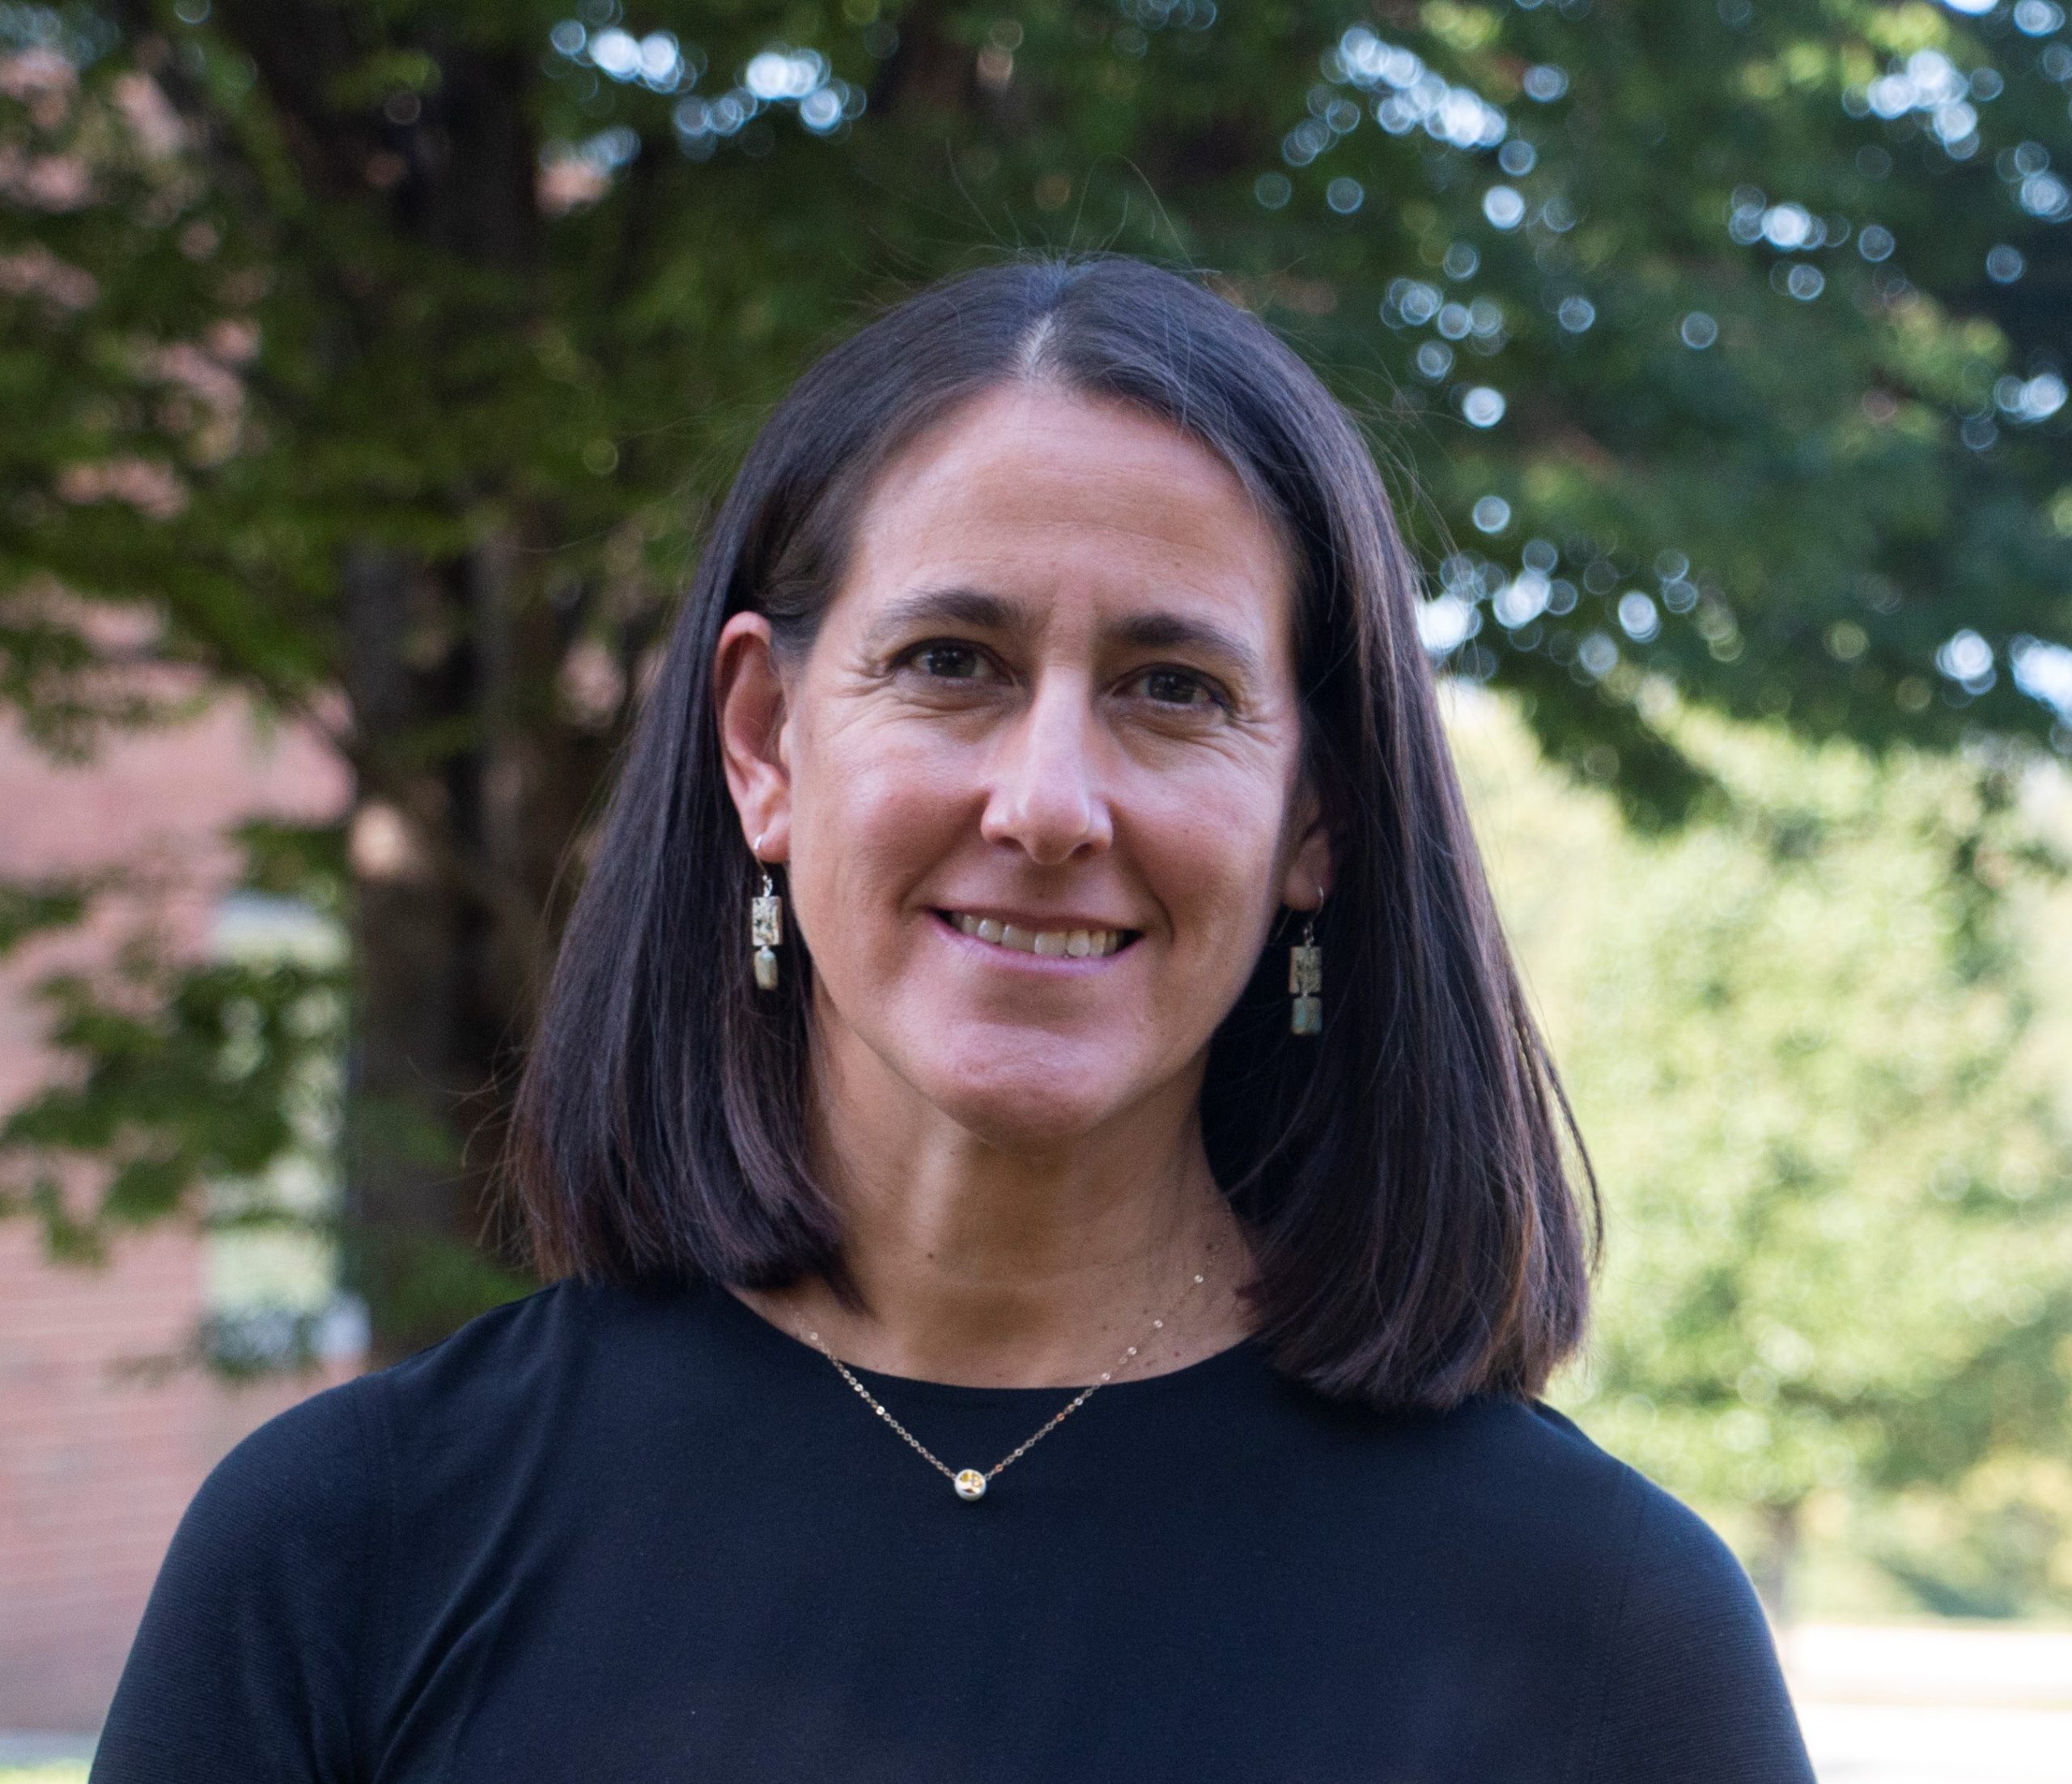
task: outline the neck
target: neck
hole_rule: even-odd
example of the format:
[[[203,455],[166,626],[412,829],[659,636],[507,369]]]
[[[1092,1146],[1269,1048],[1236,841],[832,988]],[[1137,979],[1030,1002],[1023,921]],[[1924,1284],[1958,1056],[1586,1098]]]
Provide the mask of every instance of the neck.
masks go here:
[[[893,1374],[969,1386],[1080,1387],[1111,1370],[1118,1380],[1187,1366],[1237,1342],[1250,1327],[1240,1292],[1252,1274],[1242,1230],[1215,1183],[1202,1141],[1195,1083],[1179,1085],[1093,1132],[1039,1148],[996,1145],[957,1125],[902,1086],[854,1081],[875,1073],[820,1073],[813,1099],[813,1157],[845,1217],[844,1260],[862,1305],[847,1306],[817,1277],[777,1290],[739,1290],[751,1306],[799,1336],[811,1329],[844,1361]]]

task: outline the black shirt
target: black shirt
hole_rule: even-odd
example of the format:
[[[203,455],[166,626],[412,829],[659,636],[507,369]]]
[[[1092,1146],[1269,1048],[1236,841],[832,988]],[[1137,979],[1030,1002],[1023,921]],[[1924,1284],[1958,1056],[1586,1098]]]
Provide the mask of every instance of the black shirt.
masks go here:
[[[99,1746],[91,1782],[560,1780],[805,1780],[909,1784],[1812,1784],[1768,1630],[1745,1573],[1706,1523],[1543,1404],[1479,1397],[1449,1412],[1389,1415],[1335,1404],[1279,1377],[1251,1340],[1172,1374],[1109,1385],[968,1504],[859,1398],[819,1353],[713,1286],[664,1296],[563,1283],[494,1311],[405,1363],[322,1392],[261,1426],[215,1468],[185,1515],[156,1583]],[[950,1466],[990,1467],[1071,1396],[1067,1390],[966,1388],[858,1371],[874,1395]]]

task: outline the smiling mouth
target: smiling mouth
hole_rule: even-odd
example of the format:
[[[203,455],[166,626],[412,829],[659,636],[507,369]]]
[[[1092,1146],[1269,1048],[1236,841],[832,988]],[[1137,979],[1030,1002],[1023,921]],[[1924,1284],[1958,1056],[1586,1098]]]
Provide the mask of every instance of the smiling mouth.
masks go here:
[[[1140,932],[1126,929],[1034,929],[991,918],[983,918],[945,909],[936,913],[962,933],[979,941],[1012,950],[1054,958],[1101,958],[1113,954],[1136,938]]]

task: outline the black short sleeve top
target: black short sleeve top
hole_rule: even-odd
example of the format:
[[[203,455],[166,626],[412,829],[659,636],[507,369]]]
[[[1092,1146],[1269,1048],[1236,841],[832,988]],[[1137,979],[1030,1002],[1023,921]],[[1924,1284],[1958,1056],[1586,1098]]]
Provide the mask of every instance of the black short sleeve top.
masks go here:
[[[512,1780],[833,1780],[873,1784],[1813,1784],[1769,1630],[1744,1570],[1704,1521],[1541,1402],[1477,1397],[1446,1413],[1384,1413],[1332,1403],[1281,1378],[1250,1340],[1179,1371],[1107,1387],[968,1503],[877,1418],[819,1353],[713,1285],[659,1293],[563,1282],[494,1311],[410,1361],[319,1394],[265,1424],[214,1468],[185,1514],[151,1595],[94,1761],[91,1783],[510,1784]],[[1067,1390],[966,1388],[857,1371],[877,1399],[950,1465],[988,1468],[1071,1396]]]

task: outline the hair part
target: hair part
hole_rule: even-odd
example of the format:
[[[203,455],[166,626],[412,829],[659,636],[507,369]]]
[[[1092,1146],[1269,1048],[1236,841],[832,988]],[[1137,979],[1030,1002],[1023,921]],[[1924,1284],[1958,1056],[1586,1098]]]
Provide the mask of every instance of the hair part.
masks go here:
[[[811,958],[795,932],[780,992],[758,992],[747,949],[712,941],[739,932],[760,870],[744,847],[724,776],[711,669],[720,628],[737,610],[764,613],[780,655],[803,654],[840,584],[857,520],[878,473],[920,433],[982,393],[1021,379],[1133,407],[1191,435],[1229,465],[1276,525],[1293,559],[1304,764],[1331,834],[1336,892],[1314,915],[1332,979],[1321,1035],[1291,1036],[1279,946],[1270,945],[1211,1043],[1202,1098],[1204,1137],[1216,1180],[1250,1231],[1258,1262],[1258,1331],[1281,1371],[1335,1398],[1441,1408],[1477,1392],[1531,1397],[1582,1339],[1603,1221],[1588,1153],[1516,972],[1469,823],[1416,623],[1416,576],[1372,457],[1354,423],[1315,376],[1262,321],[1186,277],[1124,256],[1022,256],[937,283],[894,307],[814,363],[771,413],[720,508],[639,716],[558,957],[515,1103],[506,1171],[543,1273],[640,1284],[779,1286],[815,1272],[843,1285],[840,1210],[807,1163]]]

